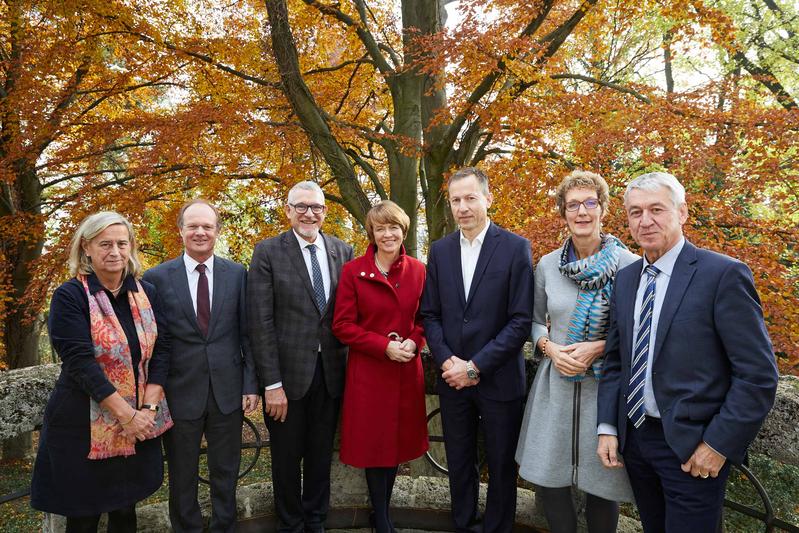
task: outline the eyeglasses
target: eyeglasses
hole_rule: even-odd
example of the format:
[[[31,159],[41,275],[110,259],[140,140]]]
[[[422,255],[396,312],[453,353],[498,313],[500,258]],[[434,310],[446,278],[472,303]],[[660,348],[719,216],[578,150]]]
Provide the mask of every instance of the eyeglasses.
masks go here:
[[[571,201],[566,203],[565,207],[566,211],[573,212],[578,211],[581,205],[585,207],[588,210],[593,210],[599,207],[600,204],[598,198],[589,198],[581,202],[575,201]]]
[[[304,203],[294,204],[288,203],[295,211],[300,214],[304,214],[310,209],[312,213],[317,215],[322,213],[325,209],[324,205],[317,204],[313,204],[309,205]]]

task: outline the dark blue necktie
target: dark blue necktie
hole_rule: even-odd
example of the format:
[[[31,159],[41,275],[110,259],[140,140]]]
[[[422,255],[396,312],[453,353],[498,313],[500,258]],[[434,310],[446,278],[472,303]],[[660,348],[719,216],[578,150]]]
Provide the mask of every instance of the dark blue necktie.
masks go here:
[[[310,253],[312,270],[314,295],[317,306],[321,313],[324,309],[326,304],[326,299],[325,292],[321,270],[316,253],[316,244],[309,244],[307,247]]]
[[[647,277],[646,285],[641,306],[638,332],[633,352],[633,358],[631,366],[631,376],[628,389],[627,401],[628,417],[636,428],[640,427],[645,418],[644,395],[644,389],[651,333],[655,292],[655,280],[660,271],[652,265],[648,265],[645,270]]]

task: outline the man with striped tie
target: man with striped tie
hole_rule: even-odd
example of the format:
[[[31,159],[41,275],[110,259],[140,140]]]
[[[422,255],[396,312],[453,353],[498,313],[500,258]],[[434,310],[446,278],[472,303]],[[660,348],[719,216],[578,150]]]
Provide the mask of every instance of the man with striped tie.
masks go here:
[[[334,337],[331,329],[337,285],[343,264],[353,258],[352,246],[320,231],[327,212],[323,190],[313,181],[302,181],[291,187],[283,210],[292,228],[276,236],[259,242],[254,249],[247,281],[247,301],[250,341],[263,397],[264,417],[269,432],[274,496],[278,533],[322,533],[329,507],[330,493],[330,473],[334,439],[344,382],[347,348]]]
[[[774,400],[778,376],[773,352],[750,269],[738,260],[694,246],[683,237],[682,228],[688,217],[684,188],[674,176],[660,171],[641,175],[628,184],[624,199],[631,234],[644,253],[643,259],[619,271],[610,306],[610,326],[605,351],[605,364],[598,394],[598,453],[605,467],[627,469],[645,532],[712,532],[720,529],[725,486],[730,463],[740,464]]]

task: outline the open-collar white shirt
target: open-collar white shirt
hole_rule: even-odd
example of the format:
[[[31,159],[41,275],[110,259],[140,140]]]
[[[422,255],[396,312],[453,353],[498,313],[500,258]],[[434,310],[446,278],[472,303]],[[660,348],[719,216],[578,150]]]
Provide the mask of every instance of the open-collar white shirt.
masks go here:
[[[471,242],[466,238],[461,229],[460,236],[460,248],[461,256],[462,276],[465,294],[467,300],[482,246],[491,221],[487,218],[485,226],[482,230]]]

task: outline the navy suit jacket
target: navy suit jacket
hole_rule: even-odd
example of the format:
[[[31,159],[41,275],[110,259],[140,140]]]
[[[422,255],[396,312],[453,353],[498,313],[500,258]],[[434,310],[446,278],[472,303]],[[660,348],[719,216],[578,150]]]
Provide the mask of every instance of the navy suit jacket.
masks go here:
[[[696,247],[686,241],[674,267],[660,314],[653,359],[652,376],[654,394],[661,416],[666,441],[682,462],[686,462],[702,440],[734,463],[740,463],[774,401],[778,377],[772,346],[763,319],[762,309],[751,272],[745,264],[727,256]],[[605,351],[605,362],[598,395],[598,423],[610,423],[618,428],[620,452],[624,451],[627,423],[626,399],[630,375],[635,301],[644,260],[640,260],[619,271],[611,300],[610,325]]]
[[[478,392],[489,399],[503,401],[524,397],[526,385],[523,354],[522,349],[531,332],[533,301],[533,273],[530,244],[528,240],[490,223],[478,259],[468,297],[464,295],[459,230],[433,243],[429,253],[426,282],[421,305],[427,343],[438,368],[451,356],[456,355],[465,360],[472,360],[481,373]],[[441,378],[439,373],[439,392],[453,390]]]

